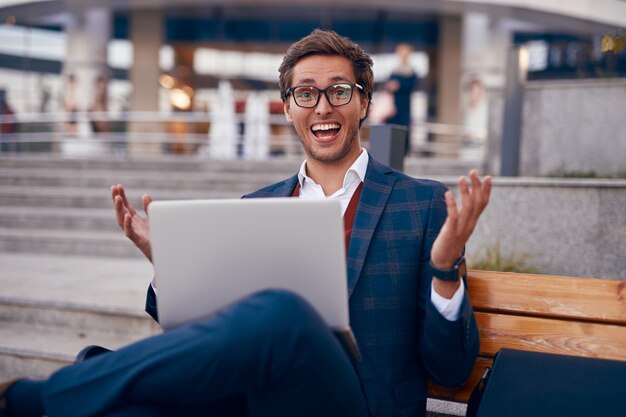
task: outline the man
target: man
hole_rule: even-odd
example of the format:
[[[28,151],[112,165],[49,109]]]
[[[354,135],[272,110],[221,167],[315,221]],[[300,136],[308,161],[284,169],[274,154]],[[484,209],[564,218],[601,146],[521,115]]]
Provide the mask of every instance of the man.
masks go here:
[[[448,385],[459,385],[470,373],[478,351],[478,338],[472,310],[461,278],[463,248],[489,198],[490,179],[481,182],[475,172],[470,173],[471,190],[463,179],[459,182],[463,206],[459,211],[452,195],[439,183],[411,178],[374,162],[361,147],[359,129],[366,117],[373,86],[372,61],[359,46],[333,32],[317,30],[290,47],[279,70],[281,95],[287,120],[293,124],[307,155],[298,175],[246,196],[250,198],[292,196],[303,198],[338,198],[342,203],[346,233],[349,238],[347,258],[351,324],[364,358],[354,368],[341,346],[313,309],[297,296],[281,291],[264,291],[232,305],[201,324],[183,326],[119,350],[97,356],[61,370],[46,381],[21,381],[0,385],[10,417],[34,416],[45,411],[51,417],[91,416],[234,415],[291,416],[424,416],[427,377]],[[122,185],[111,187],[118,224],[150,261],[149,226],[128,202]],[[149,287],[147,310],[156,318],[155,290]],[[144,195],[141,202],[146,213],[152,198]]]
[[[395,124],[407,127],[407,132],[405,150],[406,155],[410,152],[411,120],[411,98],[413,91],[417,88],[419,81],[418,77],[410,63],[410,57],[413,49],[410,44],[402,43],[396,46],[396,55],[399,61],[397,66],[393,71],[389,80],[385,85],[385,89],[394,96],[395,114],[385,121],[389,124]]]
[[[409,126],[411,121],[411,93],[418,87],[419,79],[410,63],[410,59],[413,49],[411,45],[406,43],[397,44],[395,52],[398,59],[398,64],[391,74],[389,79],[385,84],[385,89],[394,95],[396,114],[388,119],[387,123]]]

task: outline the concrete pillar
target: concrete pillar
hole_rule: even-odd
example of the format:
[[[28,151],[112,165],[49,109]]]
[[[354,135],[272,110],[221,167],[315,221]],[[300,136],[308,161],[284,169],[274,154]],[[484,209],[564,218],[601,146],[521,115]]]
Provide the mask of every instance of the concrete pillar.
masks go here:
[[[460,156],[484,161],[483,169],[495,174],[499,169],[499,140],[501,136],[502,118],[502,94],[506,80],[507,58],[512,42],[512,31],[503,20],[479,13],[467,13],[463,15],[462,91],[461,104],[462,124],[466,132],[465,136],[468,146],[462,150]]]
[[[101,6],[94,8],[75,8],[65,28],[67,39],[67,51],[63,70],[64,76],[64,89],[63,93],[64,109],[75,122],[67,123],[66,132],[84,135],[91,133],[91,129],[84,113],[93,106],[97,99],[98,92],[97,79],[102,76],[106,87],[109,74],[107,59],[108,44],[111,37],[111,11]]]
[[[159,61],[159,54],[164,38],[164,27],[162,11],[149,9],[151,10],[131,10],[130,15],[130,39],[133,44],[133,64],[128,75],[132,86],[132,92],[130,100],[130,112],[150,112],[156,119],[159,109],[159,79],[161,72]],[[160,153],[162,148],[160,143],[151,143],[150,139],[158,137],[158,133],[165,131],[162,124],[154,120],[149,122],[131,121],[128,126],[129,136],[129,152],[134,153]]]
[[[172,45],[174,54],[174,66],[172,72],[175,82],[174,87],[169,90],[170,94],[177,94],[177,97],[185,97],[185,100],[170,103],[171,109],[176,112],[190,112],[194,110],[194,103],[196,80],[194,69],[195,46],[190,44],[182,43]],[[189,143],[188,138],[193,138],[195,127],[195,123],[189,122],[182,120],[174,120],[168,123],[167,128],[168,132],[171,136],[170,142],[167,146],[167,151],[171,153],[180,154],[184,154],[193,153],[197,147],[196,144]]]
[[[488,87],[503,87],[505,82],[506,74],[507,55],[512,43],[512,34],[511,29],[507,28],[505,23],[481,13],[466,13],[463,17],[463,78],[473,75],[479,76]]]
[[[522,119],[524,96],[528,70],[528,50],[523,47],[518,47],[509,52],[507,63],[507,70],[506,85],[504,89],[504,113],[502,141],[501,148],[501,159],[500,175],[505,176],[519,176],[522,124]]]
[[[460,110],[462,65],[462,19],[457,16],[442,16],[440,20],[440,29],[438,55],[436,67],[438,72],[437,83],[437,122],[457,126],[461,124],[461,114]],[[443,156],[455,156],[458,150],[455,146],[438,148],[444,151],[437,152]],[[437,136],[435,140],[448,143],[456,140],[455,136]]]

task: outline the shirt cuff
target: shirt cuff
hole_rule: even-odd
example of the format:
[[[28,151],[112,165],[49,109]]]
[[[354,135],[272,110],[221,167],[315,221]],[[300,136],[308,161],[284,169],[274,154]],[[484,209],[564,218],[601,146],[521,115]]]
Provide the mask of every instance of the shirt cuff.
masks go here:
[[[450,321],[455,321],[459,318],[464,297],[465,290],[463,278],[462,280],[461,278],[459,287],[454,294],[451,299],[447,299],[438,294],[434,289],[433,284],[431,284],[431,300],[436,309],[443,315],[443,317]]]

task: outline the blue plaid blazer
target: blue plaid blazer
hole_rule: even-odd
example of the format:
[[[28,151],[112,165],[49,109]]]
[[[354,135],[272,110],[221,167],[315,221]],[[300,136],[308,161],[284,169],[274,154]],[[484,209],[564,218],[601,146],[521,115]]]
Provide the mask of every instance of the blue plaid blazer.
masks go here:
[[[370,157],[347,254],[347,266],[351,325],[364,359],[358,364],[358,371],[372,416],[425,416],[427,383],[429,377],[447,386],[456,386],[462,383],[471,373],[479,348],[479,338],[472,308],[466,293],[459,320],[452,322],[442,317],[430,301],[431,275],[429,264],[431,247],[446,217],[444,194],[447,188],[439,182],[412,178],[376,162]],[[244,196],[250,198],[282,197],[291,196],[297,182],[297,174],[283,181]]]

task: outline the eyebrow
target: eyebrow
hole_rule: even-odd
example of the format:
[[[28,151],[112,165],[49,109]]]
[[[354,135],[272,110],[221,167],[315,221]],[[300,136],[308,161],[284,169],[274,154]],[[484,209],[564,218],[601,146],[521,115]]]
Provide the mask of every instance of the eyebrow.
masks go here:
[[[349,81],[347,77],[341,76],[335,76],[330,79],[331,83],[330,85],[337,82],[351,82],[353,81]],[[314,84],[315,80],[311,78],[300,79],[296,84],[293,85],[305,85]]]

